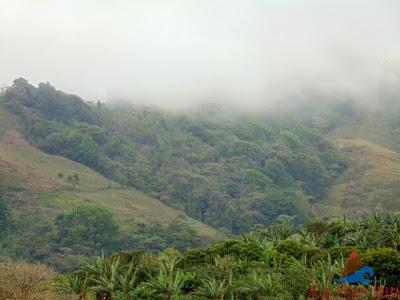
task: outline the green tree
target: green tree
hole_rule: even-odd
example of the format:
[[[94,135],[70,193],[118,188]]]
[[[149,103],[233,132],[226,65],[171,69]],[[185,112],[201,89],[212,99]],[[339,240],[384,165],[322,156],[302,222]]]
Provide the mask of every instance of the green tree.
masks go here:
[[[97,253],[101,249],[107,249],[107,245],[111,245],[118,233],[118,225],[116,224],[110,211],[102,208],[85,206],[80,206],[73,209],[71,212],[59,215],[56,217],[57,234],[59,242],[62,246],[70,247],[79,252],[84,252],[88,248],[92,250],[96,249]]]
[[[265,162],[265,164],[263,170],[265,174],[266,175],[271,179],[273,183],[277,185],[282,187],[286,187],[290,185],[291,184],[293,180],[289,174],[288,173],[285,166],[284,165],[280,160],[274,159],[270,159]]]
[[[307,200],[299,193],[295,191],[278,189],[273,187],[264,193],[255,193],[250,195],[246,200],[251,210],[259,212],[257,218],[252,221],[260,224],[264,224],[268,225],[273,223],[278,218],[281,216],[292,216],[296,223],[302,222],[307,219],[308,205]]]

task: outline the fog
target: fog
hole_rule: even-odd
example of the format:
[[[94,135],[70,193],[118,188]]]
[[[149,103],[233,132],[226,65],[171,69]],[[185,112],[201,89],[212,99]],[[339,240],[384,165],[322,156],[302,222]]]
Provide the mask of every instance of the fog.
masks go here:
[[[59,89],[80,95],[87,100],[115,101],[122,100],[143,104],[175,108],[201,103],[228,103],[247,108],[256,108],[288,99],[295,101],[312,92],[355,98],[365,101],[378,101],[381,89],[397,87],[400,81],[400,0],[357,0],[319,0],[179,0],[108,1],[40,0],[0,0],[0,83],[9,84],[17,77],[24,77],[34,84],[49,81]]]

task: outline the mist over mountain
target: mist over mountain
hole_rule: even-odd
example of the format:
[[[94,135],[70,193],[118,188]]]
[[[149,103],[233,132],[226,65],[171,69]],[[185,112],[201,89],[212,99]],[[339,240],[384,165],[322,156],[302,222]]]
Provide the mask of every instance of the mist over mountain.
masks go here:
[[[320,94],[340,98],[350,97],[363,102],[377,102],[382,90],[399,85],[400,43],[398,36],[400,5],[398,1],[257,1],[220,0],[216,1],[112,1],[17,1],[0,0],[0,62],[1,68],[0,83],[11,84],[12,80],[22,76],[35,84],[49,80],[59,88],[79,95],[88,100],[117,101],[121,100],[144,105],[153,105],[176,109],[207,103],[236,105],[243,109],[254,110],[272,103],[291,103],[307,98],[312,94]]]

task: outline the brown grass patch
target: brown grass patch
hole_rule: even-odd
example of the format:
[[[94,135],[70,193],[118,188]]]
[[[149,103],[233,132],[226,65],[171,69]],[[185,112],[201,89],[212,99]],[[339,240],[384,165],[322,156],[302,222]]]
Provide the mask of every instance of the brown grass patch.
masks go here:
[[[56,274],[52,269],[42,264],[30,264],[23,262],[17,262],[13,263],[9,262],[2,262],[0,265],[0,299],[26,300],[41,300],[52,299],[56,300],[67,299],[76,299],[76,297],[65,295],[67,296],[60,296],[53,292],[51,284],[51,281],[55,278]]]

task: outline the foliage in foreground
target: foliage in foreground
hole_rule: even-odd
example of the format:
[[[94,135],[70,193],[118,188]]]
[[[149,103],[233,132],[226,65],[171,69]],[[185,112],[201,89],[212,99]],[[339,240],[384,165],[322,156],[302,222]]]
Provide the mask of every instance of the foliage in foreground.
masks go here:
[[[308,299],[311,290],[358,299],[383,299],[383,285],[393,287],[400,286],[400,215],[389,214],[387,215],[375,215],[362,221],[351,221],[342,219],[329,223],[318,221],[310,223],[303,228],[296,228],[285,222],[274,225],[265,230],[250,233],[237,240],[229,240],[217,243],[203,249],[193,249],[182,254],[173,249],[167,249],[158,255],[142,251],[116,253],[109,257],[101,256],[94,262],[83,266],[74,272],[59,278],[56,285],[59,292],[81,295],[96,295],[105,299],[287,299]],[[361,255],[361,260],[374,268],[376,275],[374,279],[376,287],[356,287],[334,284],[335,279],[340,277],[345,268],[346,257],[353,251],[358,251]]]

